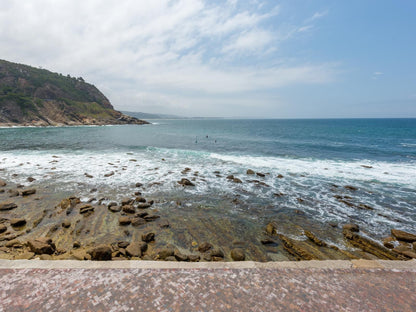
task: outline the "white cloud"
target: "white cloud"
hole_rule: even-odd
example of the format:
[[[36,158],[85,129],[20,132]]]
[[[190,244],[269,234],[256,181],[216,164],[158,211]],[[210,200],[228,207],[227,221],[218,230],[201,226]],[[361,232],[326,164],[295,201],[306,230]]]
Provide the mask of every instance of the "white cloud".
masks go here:
[[[255,98],[259,101],[259,93],[274,92],[277,88],[297,84],[327,83],[334,79],[334,64],[318,64],[286,63],[273,53],[296,33],[308,30],[312,25],[295,27],[288,32],[279,30],[279,22],[285,23],[278,6],[266,9],[266,1],[255,1],[251,6],[242,6],[236,1],[229,0],[224,4],[200,0],[153,1],[77,0],[27,0],[23,1],[3,0],[0,15],[0,54],[2,58],[32,65],[75,76],[81,76],[103,89],[117,109],[141,110],[145,107],[159,107],[162,113],[164,108],[169,112],[189,109],[189,115],[205,111],[206,102],[218,109],[218,114],[222,115],[228,102],[232,108],[242,99],[248,100],[247,93],[256,93]],[[310,23],[327,13],[318,11],[311,17]]]

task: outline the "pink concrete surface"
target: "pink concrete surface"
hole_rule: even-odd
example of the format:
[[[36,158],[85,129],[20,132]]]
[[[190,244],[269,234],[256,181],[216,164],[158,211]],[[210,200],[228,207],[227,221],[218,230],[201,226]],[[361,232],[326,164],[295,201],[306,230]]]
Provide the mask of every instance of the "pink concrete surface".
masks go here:
[[[0,272],[0,311],[416,311],[416,269],[367,269],[363,268],[347,269],[291,269],[287,268],[271,269],[73,269],[12,269],[2,268]]]

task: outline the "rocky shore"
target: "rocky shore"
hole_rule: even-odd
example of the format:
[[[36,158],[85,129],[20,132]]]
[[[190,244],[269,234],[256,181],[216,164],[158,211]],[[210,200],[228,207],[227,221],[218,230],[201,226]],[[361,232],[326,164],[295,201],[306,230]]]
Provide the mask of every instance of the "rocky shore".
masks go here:
[[[242,261],[246,260],[263,261],[289,260],[364,259],[408,260],[416,257],[416,235],[395,229],[391,229],[391,235],[380,241],[369,237],[357,224],[329,224],[321,230],[312,230],[302,219],[302,211],[297,211],[295,217],[282,214],[260,225],[255,237],[247,238],[239,234],[245,229],[238,225],[228,224],[224,221],[190,220],[183,216],[167,217],[158,209],[161,198],[148,198],[144,193],[144,185],[139,182],[135,183],[136,191],[120,201],[115,201],[108,197],[94,198],[82,201],[77,195],[61,198],[59,194],[53,194],[44,186],[37,186],[35,179],[29,177],[24,185],[18,185],[8,181],[0,180],[0,259],[34,259],[55,260],[66,259],[89,260],[125,260],[204,261]],[[176,182],[183,188],[195,188],[195,180],[183,178]],[[247,176],[258,176],[247,183],[261,183],[262,174],[247,169]],[[340,244],[332,244],[326,239],[330,236],[339,237]],[[240,179],[230,175],[225,178],[235,183],[245,183]],[[345,204],[349,199],[345,196],[340,196],[339,200]],[[344,186],[351,191],[354,186]],[[372,209],[364,205],[360,209]],[[192,170],[186,167],[185,174]]]

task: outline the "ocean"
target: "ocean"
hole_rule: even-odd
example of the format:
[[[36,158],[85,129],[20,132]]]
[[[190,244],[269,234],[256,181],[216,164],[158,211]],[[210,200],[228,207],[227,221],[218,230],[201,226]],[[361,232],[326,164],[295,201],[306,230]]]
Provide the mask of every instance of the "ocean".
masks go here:
[[[392,228],[416,233],[416,119],[346,119],[282,120],[187,119],[183,120],[152,120],[150,125],[55,127],[31,128],[0,128],[0,178],[17,183],[27,184],[28,176],[35,178],[37,185],[43,185],[51,194],[76,195],[84,199],[104,197],[106,201],[119,200],[132,195],[138,182],[143,184],[141,190],[147,197],[154,198],[159,211],[186,224],[195,221],[212,220],[211,231],[217,227],[224,231],[236,231],[235,236],[240,237],[263,228],[271,220],[280,220],[280,230],[291,237],[301,239],[295,227],[306,226],[324,232],[329,223],[340,226],[346,223],[356,223],[369,235],[376,238],[388,236]],[[183,178],[189,179],[195,186],[185,187],[177,183]],[[339,245],[336,237],[327,237],[334,244]],[[249,168],[256,174],[246,174]]]

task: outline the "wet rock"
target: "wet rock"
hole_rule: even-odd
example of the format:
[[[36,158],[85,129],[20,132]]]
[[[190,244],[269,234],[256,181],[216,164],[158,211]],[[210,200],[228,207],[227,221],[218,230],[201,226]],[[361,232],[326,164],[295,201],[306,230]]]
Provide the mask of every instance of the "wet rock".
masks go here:
[[[380,259],[389,260],[404,260],[405,256],[398,254],[398,253],[383,246],[374,241],[359,235],[350,230],[344,228],[343,233],[345,239],[352,245],[358,248],[375,256]]]
[[[413,242],[412,246],[413,244],[413,248],[416,252],[416,242]]]
[[[88,178],[93,178],[93,176],[87,173],[84,173],[84,176]]]
[[[165,248],[167,249],[163,249],[158,252],[156,258],[161,260],[165,260],[168,257],[174,256],[174,249],[170,248]]]
[[[146,203],[146,199],[143,197],[139,196],[137,197],[136,197],[135,201],[138,203]]]
[[[175,257],[177,261],[189,261],[189,257],[188,256],[183,254],[177,250],[175,250],[174,254],[174,258]]]
[[[231,180],[235,179],[234,178],[234,175],[228,175],[226,178],[226,179]]]
[[[26,225],[26,220],[23,218],[14,218],[10,220],[10,225],[13,227],[20,227]]]
[[[0,234],[6,232],[7,231],[7,227],[3,224],[0,224]]]
[[[79,206],[79,213],[81,214],[85,214],[89,212],[93,212],[94,211],[94,207],[92,205],[88,204],[83,204]]]
[[[346,224],[343,226],[343,230],[345,230],[353,232],[359,232],[359,226],[356,224]]]
[[[353,186],[347,185],[345,186],[344,187],[344,188],[352,191],[356,191],[358,188]]]
[[[137,203],[137,208],[140,209],[146,209],[151,207],[151,204],[149,203],[139,203],[138,205]]]
[[[395,239],[392,237],[387,237],[383,239],[383,245],[387,248],[392,249],[396,246],[394,245]]]
[[[145,242],[150,242],[155,240],[155,234],[152,232],[148,232],[150,233],[146,233],[142,235],[142,240]]]
[[[116,202],[111,202],[106,206],[109,208],[113,206],[117,206],[119,204]]]
[[[271,222],[268,225],[267,223],[266,229],[266,233],[270,234],[268,235],[273,235],[277,234],[277,229],[275,224]]]
[[[248,175],[254,175],[255,173],[253,170],[249,169],[246,171],[247,176]]]
[[[114,171],[112,171],[106,174],[104,174],[104,177],[109,177],[114,175]]]
[[[36,193],[36,189],[26,189],[28,190],[23,190],[21,194],[23,195],[21,196],[27,196],[32,195]]]
[[[304,232],[305,236],[307,236],[309,240],[316,244],[317,245],[323,247],[327,247],[327,244],[323,241],[318,238],[312,233],[309,231],[305,230]]]
[[[245,259],[245,254],[243,249],[239,248],[235,248],[230,251],[231,258],[235,261],[244,261]]]
[[[200,256],[198,255],[188,255],[188,258],[190,262],[199,262],[200,260]]]
[[[120,206],[114,205],[116,206],[110,206],[108,209],[112,212],[116,213],[121,211],[122,209],[122,207]]]
[[[3,187],[7,185],[7,183],[3,180],[0,179],[0,187]]]
[[[27,242],[29,247],[31,251],[38,255],[42,254],[46,254],[50,255],[54,253],[56,249],[56,247],[51,238],[46,237],[42,237],[34,240],[30,240]]]
[[[366,165],[361,165],[361,167],[369,169],[374,167],[367,165]]]
[[[141,257],[142,255],[142,246],[140,243],[134,242],[127,246],[125,250],[127,255],[131,257]]]
[[[416,235],[414,234],[399,230],[395,229],[392,229],[391,232],[392,236],[396,237],[399,241],[409,242],[411,243],[416,241]]]
[[[179,181],[178,182],[178,183],[184,186],[194,186],[196,185],[189,180],[185,178],[183,178]]]
[[[151,214],[144,216],[143,219],[148,222],[150,222],[156,220],[160,218],[160,216],[156,215],[149,215]]]
[[[336,222],[329,222],[328,225],[334,228],[338,227],[338,223]]]
[[[1,203],[0,204],[0,211],[4,211],[11,210],[17,208],[17,205],[15,203],[9,202],[3,202]]]
[[[186,168],[182,171],[180,172],[183,174],[185,174],[189,172],[190,170],[191,172],[191,168],[187,168],[189,167]]]
[[[131,244],[129,243],[131,242],[125,241],[121,241],[116,243],[117,248],[124,248],[124,249]]]
[[[71,226],[71,222],[68,220],[66,220],[62,222],[62,227],[65,228],[69,228]]]
[[[277,178],[281,179],[285,177],[284,176],[280,174],[279,175],[278,173]]]
[[[148,215],[148,213],[143,211],[139,211],[141,212],[137,212],[135,215],[135,217],[143,218]]]
[[[135,227],[143,225],[147,223],[145,219],[138,217],[136,217],[131,220],[131,225],[133,226],[137,226]]]
[[[112,258],[112,251],[110,247],[106,245],[100,245],[96,247],[95,247],[88,251],[88,254],[90,254],[92,260],[105,261],[111,260]]]
[[[121,202],[121,206],[128,205],[132,205],[134,203],[134,199],[128,198],[124,198]]]
[[[36,180],[36,179],[32,177],[29,177],[27,179],[28,182],[30,182],[30,183]],[[1,183],[0,183],[1,184]],[[1,186],[1,185],[0,186]]]
[[[16,197],[20,195],[19,191],[15,190],[9,190],[8,193],[9,193],[9,197]]]
[[[5,193],[5,190],[4,189],[0,189],[0,194]]]
[[[134,185],[137,187],[141,187],[144,185],[142,183],[138,182]]]
[[[238,178],[234,178],[233,181],[235,183],[242,183],[242,180]]]
[[[256,175],[260,177],[265,177],[265,174],[263,173],[257,172]]]
[[[198,251],[202,253],[206,252],[214,247],[213,246],[213,245],[207,242],[204,242],[200,244],[198,248]]]
[[[136,211],[134,206],[132,205],[123,205],[122,207],[122,211],[129,214],[134,214]]]
[[[130,217],[125,216],[121,216],[123,217],[120,217],[118,221],[119,221],[119,225],[123,226],[128,225],[132,222],[131,221]]]

